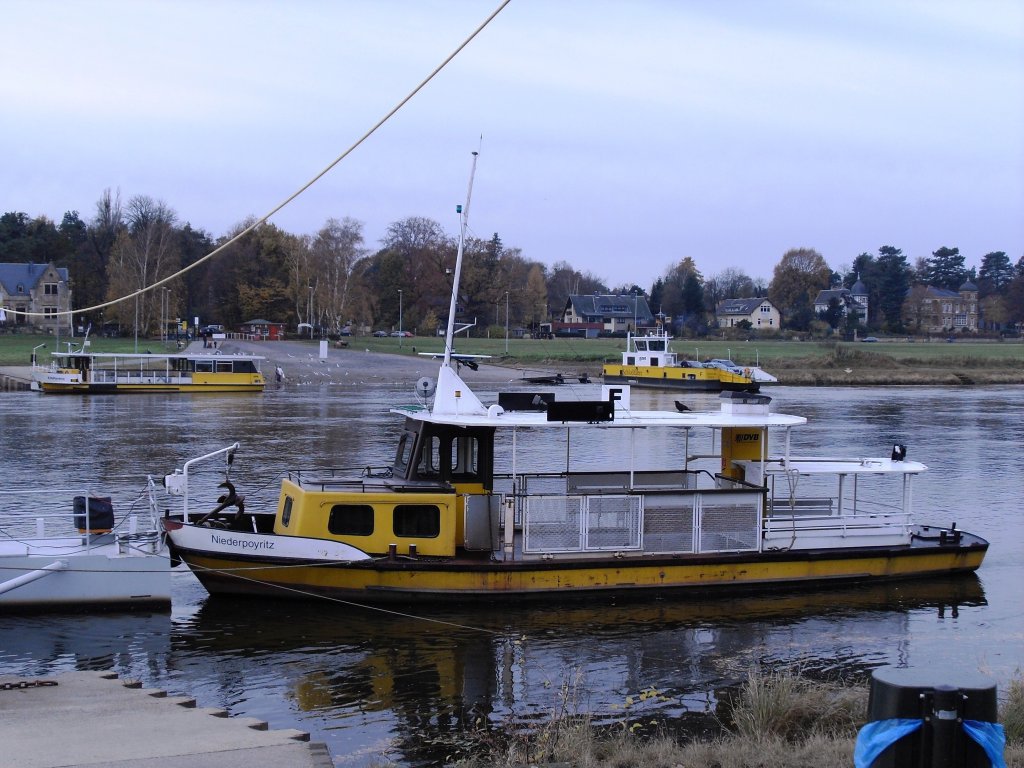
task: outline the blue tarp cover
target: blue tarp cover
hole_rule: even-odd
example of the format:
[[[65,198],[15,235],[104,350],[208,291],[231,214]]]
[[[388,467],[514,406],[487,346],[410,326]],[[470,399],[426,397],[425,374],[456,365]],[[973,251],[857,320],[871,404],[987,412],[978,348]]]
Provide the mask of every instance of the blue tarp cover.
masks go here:
[[[916,719],[895,718],[868,723],[859,731],[854,752],[854,768],[869,768],[885,749],[894,744],[900,739],[922,727],[924,720]],[[1002,724],[969,720],[964,720],[963,725],[965,733],[982,747],[991,763],[991,768],[1006,768],[1003,755],[1005,748],[1005,733]]]

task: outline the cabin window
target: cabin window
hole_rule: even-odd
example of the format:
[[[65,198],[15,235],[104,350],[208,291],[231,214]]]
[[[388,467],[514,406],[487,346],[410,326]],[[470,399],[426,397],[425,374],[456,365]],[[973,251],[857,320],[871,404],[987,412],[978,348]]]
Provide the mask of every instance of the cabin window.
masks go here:
[[[213,372],[213,363],[210,361],[196,361],[195,366],[195,371],[200,372],[206,372],[208,373]]]
[[[400,437],[396,452],[395,465],[396,474],[401,477],[405,477],[407,469],[411,461],[411,454],[414,441],[412,433],[406,431]]]
[[[218,373],[231,373],[233,369],[232,361],[228,360],[229,361],[216,361],[216,368]]]
[[[292,496],[285,496],[281,517],[282,526],[286,527],[289,525],[293,502]]]
[[[479,474],[479,440],[473,436],[466,435],[452,441],[452,459],[451,463],[453,478],[464,479],[476,478]]]
[[[369,536],[373,534],[374,528],[374,511],[371,505],[362,505],[336,504],[332,507],[329,514],[328,529],[331,534],[357,536]]]
[[[404,537],[430,538],[437,537],[440,532],[440,508],[434,505],[411,504],[395,505],[393,516],[393,530],[395,536]]]
[[[441,462],[442,448],[441,438],[437,435],[432,435],[427,443],[421,452],[421,457],[417,472],[418,477],[423,478],[439,478],[442,474],[442,466]]]

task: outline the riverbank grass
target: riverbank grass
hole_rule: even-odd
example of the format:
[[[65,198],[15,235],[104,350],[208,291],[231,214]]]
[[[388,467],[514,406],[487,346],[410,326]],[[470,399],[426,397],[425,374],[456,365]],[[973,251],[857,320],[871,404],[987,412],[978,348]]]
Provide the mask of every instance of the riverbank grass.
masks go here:
[[[547,721],[528,731],[516,728],[478,732],[472,754],[450,764],[459,768],[523,768],[527,766],[558,766],[562,768],[729,768],[849,768],[853,763],[854,742],[867,713],[867,686],[814,681],[794,671],[768,672],[754,671],[721,706],[719,737],[681,741],[659,730],[652,735],[635,724],[624,722],[614,727],[594,728],[588,716],[572,713],[576,692],[564,688],[562,705],[555,707]],[[999,715],[1007,734],[1006,765],[1010,768],[1024,768],[1024,680],[1017,678],[1006,687]]]

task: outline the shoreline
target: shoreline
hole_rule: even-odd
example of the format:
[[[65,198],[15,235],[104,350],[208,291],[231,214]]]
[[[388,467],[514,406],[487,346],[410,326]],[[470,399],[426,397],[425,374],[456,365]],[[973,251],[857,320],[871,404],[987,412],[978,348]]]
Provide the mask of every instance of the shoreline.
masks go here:
[[[308,343],[287,341],[257,342],[230,340],[222,343],[222,350],[265,357],[263,372],[270,388],[275,385],[275,369],[280,366],[284,372],[283,386],[318,383],[343,384],[358,384],[370,381],[414,382],[419,376],[436,376],[438,360],[430,356],[414,356],[373,351],[366,349],[330,347],[325,361],[311,350]],[[831,366],[801,367],[796,359],[791,367],[781,365],[771,371],[780,381],[762,387],[762,391],[785,386],[833,387],[838,386],[979,386],[1024,385],[1024,370],[1005,366],[929,366],[871,365],[859,360],[852,360],[842,368]],[[562,373],[569,380],[585,372],[595,384],[601,382],[601,364],[551,360],[541,364],[516,366],[480,361],[478,370],[461,369],[460,374],[467,384],[526,384],[525,378],[530,375]],[[0,391],[27,391],[31,378],[31,366],[0,366]],[[192,352],[203,352],[202,343],[195,340],[187,349]]]

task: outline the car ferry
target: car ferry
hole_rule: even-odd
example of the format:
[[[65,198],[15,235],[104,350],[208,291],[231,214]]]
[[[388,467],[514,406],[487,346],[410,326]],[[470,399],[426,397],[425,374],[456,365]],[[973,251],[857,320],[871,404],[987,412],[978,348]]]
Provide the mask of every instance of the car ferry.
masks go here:
[[[670,338],[663,328],[645,335],[639,336],[631,334],[627,336],[627,345],[620,364],[604,364],[602,372],[605,383],[618,383],[638,386],[708,392],[733,391],[758,392],[761,383],[777,381],[774,377],[757,367],[740,368],[717,364],[705,365],[698,361],[680,359],[670,346]]]
[[[53,352],[50,365],[33,367],[31,388],[42,393],[87,394],[174,392],[188,393],[209,392],[263,392],[266,381],[261,371],[262,356],[210,353],[89,353],[81,351]]]
[[[558,399],[552,392],[508,392],[485,404],[459,376],[452,350],[455,309],[469,201],[467,196],[455,269],[446,343],[436,382],[424,377],[415,383],[415,402],[390,409],[400,423],[394,455],[384,467],[361,464],[362,471],[296,469],[283,478],[275,510],[247,510],[229,476],[239,444],[190,460],[163,480],[168,491],[183,498],[181,511],[162,519],[173,557],[186,563],[210,593],[307,598],[321,596],[364,602],[497,600],[586,596],[598,593],[649,594],[735,589],[746,590],[944,576],[973,572],[982,564],[989,542],[954,525],[917,524],[912,512],[912,481],[927,469],[896,445],[881,458],[792,456],[790,434],[807,422],[802,416],[773,413],[768,396],[747,392],[723,392],[719,409],[707,412],[634,410],[628,386],[604,385],[599,400]],[[225,494],[196,513],[198,465],[223,461]]]

